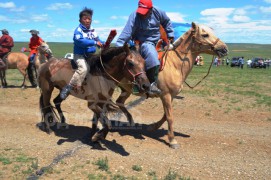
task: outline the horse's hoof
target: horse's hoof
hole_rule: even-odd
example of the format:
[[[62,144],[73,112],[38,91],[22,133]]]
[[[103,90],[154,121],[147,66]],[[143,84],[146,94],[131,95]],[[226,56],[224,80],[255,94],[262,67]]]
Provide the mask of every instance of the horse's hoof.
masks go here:
[[[96,133],[92,136],[91,141],[94,142],[98,142],[100,140],[104,140],[104,136],[101,136],[103,135],[99,133]]]
[[[57,123],[57,129],[60,129],[65,130],[69,129],[69,125],[66,123]]]
[[[170,144],[170,147],[174,149],[179,149],[180,147],[180,145],[178,144]]]
[[[103,147],[99,141],[95,142],[93,142],[92,150],[93,149],[101,150],[105,150],[107,149]]]
[[[173,138],[170,142],[170,147],[174,149],[178,149],[180,146],[176,140],[174,139]]]

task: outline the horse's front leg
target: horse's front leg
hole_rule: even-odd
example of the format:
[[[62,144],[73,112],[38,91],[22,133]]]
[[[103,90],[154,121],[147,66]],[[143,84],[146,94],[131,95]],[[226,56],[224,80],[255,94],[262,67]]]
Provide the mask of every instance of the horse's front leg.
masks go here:
[[[161,98],[163,105],[164,110],[164,114],[161,120],[155,123],[151,124],[148,128],[148,130],[156,130],[161,127],[163,123],[167,120],[168,124],[168,134],[169,144],[171,148],[175,148],[174,149],[179,147],[178,143],[175,138],[174,134],[173,123],[174,122],[173,117],[172,102],[172,98],[171,94],[168,93],[168,94],[162,96]]]
[[[128,92],[121,88],[121,93],[117,100],[116,99],[116,103],[119,107],[126,117],[128,121],[130,124],[130,126],[134,126],[134,121],[132,116],[129,112],[125,106],[125,101],[130,97],[131,93]]]
[[[162,95],[161,100],[162,100],[165,114],[168,124],[168,136],[170,147],[175,149],[180,147],[179,146],[177,140],[175,139],[173,125],[174,119],[173,121],[173,117],[172,100],[173,100],[171,94],[168,94],[163,96]]]

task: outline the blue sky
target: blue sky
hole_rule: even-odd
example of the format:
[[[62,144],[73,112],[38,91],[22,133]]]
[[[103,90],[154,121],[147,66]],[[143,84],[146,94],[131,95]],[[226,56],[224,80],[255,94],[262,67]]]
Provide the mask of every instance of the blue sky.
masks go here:
[[[87,1],[57,0],[15,0],[11,1],[1,0],[0,5],[0,29],[6,28],[15,41],[22,41],[27,42],[30,38],[29,29],[36,29],[40,31],[40,35],[46,42],[72,42],[73,32],[79,23],[79,19],[78,15],[82,8],[86,6],[94,10],[93,21],[92,25],[96,30],[102,40],[106,40],[110,29],[116,29],[119,35],[122,29],[125,25],[129,15],[132,11],[136,10],[137,6],[138,0],[91,0]],[[185,0],[153,0],[153,5],[165,11],[173,22],[189,23],[193,22],[201,24],[205,24],[213,28],[218,37],[227,43],[246,43],[271,44],[271,0]]]

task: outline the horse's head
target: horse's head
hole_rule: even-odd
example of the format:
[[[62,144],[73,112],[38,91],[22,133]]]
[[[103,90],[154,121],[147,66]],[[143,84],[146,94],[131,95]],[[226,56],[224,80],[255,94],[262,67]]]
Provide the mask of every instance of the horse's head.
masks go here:
[[[226,44],[217,37],[215,35],[213,31],[210,27],[203,25],[198,25],[193,22],[192,25],[191,31],[192,35],[192,39],[194,43],[194,46],[195,50],[209,54],[216,55],[219,57],[222,57],[227,55],[228,53],[228,49]]]
[[[52,52],[49,46],[46,42],[42,42],[41,44],[37,49],[40,54],[44,55],[47,54],[50,58],[52,56]]]
[[[126,44],[122,47],[117,47],[117,48],[120,53],[116,54],[115,55],[112,61],[108,62],[106,66],[106,67],[110,67],[111,71],[115,69],[119,69],[120,70],[114,72],[114,77],[119,77],[117,78],[121,80],[125,78],[125,79],[129,81],[135,86],[138,88],[140,93],[143,93],[148,91],[150,86],[150,83],[147,77],[144,68],[145,70],[145,61],[139,53],[139,52],[134,50],[130,50],[127,44]]]
[[[215,35],[212,29],[209,27],[205,25],[198,25],[193,22],[192,21],[192,26],[190,30],[185,33],[184,35],[177,39],[174,43],[175,46],[180,46],[176,48],[179,48],[186,49],[186,51],[191,50],[192,53],[205,53],[213,55],[217,55],[218,57],[222,57],[227,55],[228,53],[228,49],[226,44],[217,37]]]

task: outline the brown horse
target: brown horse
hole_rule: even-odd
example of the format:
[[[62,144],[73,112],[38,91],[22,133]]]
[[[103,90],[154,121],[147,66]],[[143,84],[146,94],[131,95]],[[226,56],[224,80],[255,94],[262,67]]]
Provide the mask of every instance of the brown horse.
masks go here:
[[[23,76],[24,77],[23,82],[21,86],[23,87],[21,88],[25,88],[25,82],[27,74],[26,70],[28,66],[29,62],[28,60],[28,56],[25,54],[21,52],[11,52],[9,53],[3,57],[3,61],[5,62],[7,67],[6,69],[18,69]],[[7,86],[6,77],[6,70],[1,70],[0,73],[2,86],[5,87]]]
[[[163,57],[163,61],[165,62],[164,69],[159,72],[158,81],[158,85],[162,92],[160,96],[163,106],[164,110],[164,114],[161,120],[148,126],[148,130],[157,130],[166,120],[168,123],[168,135],[169,143],[170,147],[175,148],[179,146],[174,136],[173,121],[173,114],[172,103],[173,99],[181,90],[185,81],[192,69],[196,58],[200,53],[204,53],[214,55],[221,57],[227,55],[228,51],[226,44],[219,39],[214,34],[211,28],[203,25],[198,25],[193,22],[190,30],[189,30],[176,40],[173,44],[175,48],[172,50],[166,52]],[[120,96],[116,101],[120,108],[124,112],[130,124],[134,124],[132,116],[125,107],[124,104],[126,100],[131,94],[130,87],[126,86],[128,85],[121,84],[122,92]],[[140,95],[145,96],[145,94],[137,94]]]
[[[109,130],[109,123],[106,115],[108,111],[113,110],[118,107],[111,100],[115,88],[123,78],[129,80],[129,84],[137,86],[142,93],[148,92],[150,84],[144,70],[145,62],[138,52],[129,49],[127,43],[122,47],[113,47],[103,50],[101,54],[92,56],[87,62],[89,63],[90,70],[86,77],[81,89],[76,89],[72,90],[71,95],[84,100],[88,100],[88,108],[92,110],[94,114],[92,129],[92,141],[97,141],[102,138],[105,138]],[[55,113],[53,111],[50,102],[52,91],[56,88],[60,90],[69,82],[74,72],[69,59],[60,60],[53,57],[39,68],[38,75],[39,84],[41,89],[40,103],[40,107],[46,130],[50,131],[50,123],[55,123],[57,118]],[[62,100],[59,94],[53,101],[61,119],[61,123],[65,123],[65,118],[61,109]],[[100,120],[104,128],[102,129],[93,136],[96,130],[98,121],[96,120]]]

